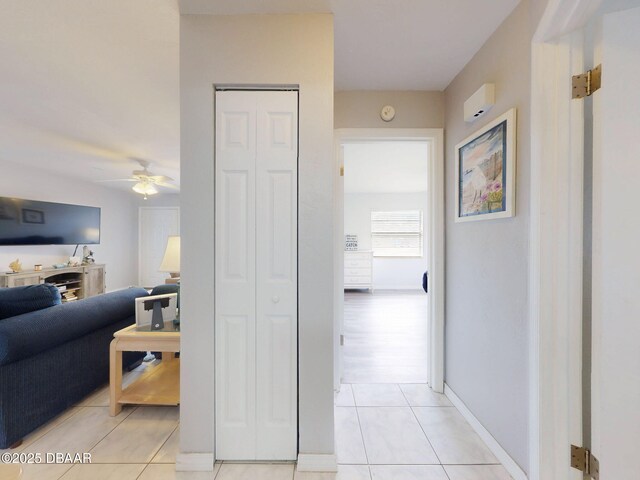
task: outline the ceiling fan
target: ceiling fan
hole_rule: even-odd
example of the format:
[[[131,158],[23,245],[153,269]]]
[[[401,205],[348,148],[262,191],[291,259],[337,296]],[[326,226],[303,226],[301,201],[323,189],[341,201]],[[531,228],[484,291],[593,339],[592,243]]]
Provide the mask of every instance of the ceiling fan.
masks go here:
[[[147,169],[150,165],[149,161],[138,159],[134,159],[139,163],[143,170],[133,170],[131,178],[120,179],[104,180],[100,182],[135,182],[132,188],[133,191],[142,195],[146,201],[149,195],[154,195],[159,193],[157,187],[163,187],[177,190],[180,188],[170,182],[174,182],[174,179],[170,177],[162,175],[155,175]]]

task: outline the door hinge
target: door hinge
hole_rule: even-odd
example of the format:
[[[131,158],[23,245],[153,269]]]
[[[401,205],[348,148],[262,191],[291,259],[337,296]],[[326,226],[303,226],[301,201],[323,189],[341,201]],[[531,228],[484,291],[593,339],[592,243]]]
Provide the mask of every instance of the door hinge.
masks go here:
[[[583,98],[587,96],[591,96],[594,92],[601,88],[602,65],[599,65],[583,74],[572,76],[572,98],[575,99]]]
[[[581,471],[595,480],[599,480],[599,461],[587,448],[579,447],[571,444],[571,467]]]
[[[340,337],[340,346],[344,346],[344,335],[341,334]]]

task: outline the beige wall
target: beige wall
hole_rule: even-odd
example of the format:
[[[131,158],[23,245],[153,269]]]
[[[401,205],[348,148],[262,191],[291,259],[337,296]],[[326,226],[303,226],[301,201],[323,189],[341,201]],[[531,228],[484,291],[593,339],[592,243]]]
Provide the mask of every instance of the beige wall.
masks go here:
[[[333,144],[333,20],[331,15],[308,14],[304,15],[254,15],[232,16],[181,15],[181,226],[183,261],[181,273],[182,281],[182,392],[180,450],[184,453],[214,453],[214,264],[214,176],[214,84],[299,85],[299,310],[299,448],[301,453],[330,454],[334,453],[333,414]]]
[[[448,87],[445,91],[446,124],[445,129],[446,275],[446,382],[501,445],[526,472],[528,468],[528,245],[530,176],[530,45],[532,33],[529,1],[523,0]],[[512,107],[517,108],[517,154],[516,213],[514,218],[460,223],[454,223],[455,209],[455,144]],[[463,121],[463,102],[485,82],[494,82],[496,89],[496,104],[484,117],[472,124]]]
[[[344,91],[335,93],[335,105],[334,118],[335,128],[379,128],[383,127],[396,128],[440,128],[444,126],[444,92],[430,91]],[[380,117],[380,110],[385,105],[391,105],[395,108],[396,116],[391,122],[385,122]]]

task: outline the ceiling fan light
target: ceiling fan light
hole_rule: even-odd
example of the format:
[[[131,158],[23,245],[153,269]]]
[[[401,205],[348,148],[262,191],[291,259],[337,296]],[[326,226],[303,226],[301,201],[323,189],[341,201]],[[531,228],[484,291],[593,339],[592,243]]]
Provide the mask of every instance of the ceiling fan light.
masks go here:
[[[135,184],[132,188],[133,191],[140,194],[145,195],[153,195],[158,193],[158,191],[153,184],[148,183],[144,182],[140,182]]]

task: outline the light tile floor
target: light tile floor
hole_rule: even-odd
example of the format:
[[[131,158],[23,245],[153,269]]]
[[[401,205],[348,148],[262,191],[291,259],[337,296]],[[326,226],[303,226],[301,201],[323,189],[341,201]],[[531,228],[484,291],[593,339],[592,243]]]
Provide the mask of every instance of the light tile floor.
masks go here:
[[[175,472],[175,457],[178,451],[179,425],[179,409],[175,407],[127,407],[116,417],[110,417],[108,411],[108,388],[104,387],[27,437],[19,448],[11,451],[27,453],[68,452],[91,452],[92,464],[24,465],[23,480],[177,480],[480,480],[510,480],[510,476],[445,396],[433,393],[425,384],[344,384],[336,398],[336,447],[339,465],[338,474],[297,472],[293,464],[248,464],[226,463],[216,464],[214,472],[206,473]],[[126,375],[125,382],[132,382],[148,364]]]
[[[252,464],[218,463],[214,472],[204,473],[175,472],[175,459],[179,446],[179,407],[126,407],[117,417],[110,417],[108,412],[109,398],[108,387],[102,388],[25,438],[23,444],[12,452],[34,453],[61,452],[91,452],[91,465],[24,465],[23,480],[342,480],[510,480],[510,476],[445,396],[433,393],[424,383],[355,383],[343,385],[335,400],[336,445],[339,467],[338,474],[297,472],[293,464]],[[373,331],[351,331],[354,346],[351,364],[352,376],[383,382],[391,378],[405,382],[412,378],[421,378],[423,372],[417,368],[405,369],[409,377],[398,377],[403,362],[396,362],[389,368],[387,363],[366,367],[367,362],[381,353],[390,359],[399,353],[381,350],[376,337],[390,333],[381,331],[385,324],[376,320]],[[377,315],[363,297],[352,295],[352,315]],[[398,306],[396,296],[381,294],[367,297],[378,307],[391,311]],[[403,293],[401,305],[423,309],[423,297]],[[125,375],[125,385],[133,381],[147,369],[157,365],[152,361]],[[403,360],[419,363],[418,354],[412,354]],[[406,313],[407,322],[416,322],[417,315]],[[396,335],[401,344],[406,338]],[[5,480],[0,465],[0,480]]]
[[[340,471],[336,479],[344,480],[511,480],[510,476],[462,416],[444,395],[434,393],[426,384],[344,384],[336,398],[336,449]]]

